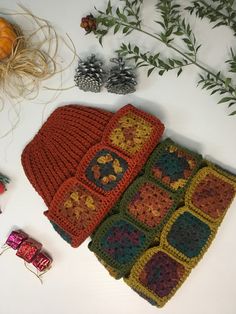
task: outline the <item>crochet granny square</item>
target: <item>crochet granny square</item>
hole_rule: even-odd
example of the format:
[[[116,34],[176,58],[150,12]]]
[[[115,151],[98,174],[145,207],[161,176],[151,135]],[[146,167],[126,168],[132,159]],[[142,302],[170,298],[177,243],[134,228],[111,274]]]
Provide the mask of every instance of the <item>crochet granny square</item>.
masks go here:
[[[161,237],[161,242],[166,249],[181,260],[190,264],[195,265],[209,246],[212,240],[215,235],[216,231],[215,227],[212,225],[199,215],[185,207],[183,207],[176,211],[166,225],[163,230]]]
[[[210,221],[215,222],[220,222],[223,218],[227,209],[230,205],[234,198],[236,191],[236,183],[213,169],[209,167],[203,167],[197,174],[194,178],[193,181],[186,194],[186,204],[193,209]]]
[[[167,253],[164,249],[155,247],[148,250],[144,253],[132,269],[129,277],[124,281],[132,288],[152,304],[160,307],[164,305],[173,295],[183,282],[190,272],[189,268],[169,253]]]
[[[118,214],[108,218],[100,227],[92,241],[89,245],[89,248],[97,255],[108,265],[117,271],[117,277],[121,278],[120,277],[127,274],[131,267],[135,262],[138,257],[149,244],[150,242],[149,236],[143,231],[125,218]]]
[[[172,212],[176,209],[179,200],[178,197],[171,192],[162,187],[146,177],[140,177],[129,187],[124,196],[121,202],[120,207],[121,211],[136,223],[137,223],[143,228],[156,233],[161,230],[162,226],[167,220],[170,216]]]
[[[132,157],[132,156],[136,157],[138,155],[143,154],[147,147],[154,144],[156,138],[160,138],[163,132],[164,127],[160,120],[151,115],[147,113],[142,112],[134,107],[129,105],[117,112],[115,119],[109,124],[109,128],[105,132],[103,138],[104,142],[111,146],[120,151],[127,156]]]
[[[98,187],[106,191],[109,191],[116,187],[118,183],[122,178],[128,167],[128,165],[126,161],[115,153],[107,149],[103,149],[98,151],[89,164],[86,170],[86,176],[88,180],[92,182]]]
[[[180,146],[169,139],[167,139],[157,146],[157,148],[152,155],[147,165],[146,170],[149,174],[152,177],[163,185],[167,188],[175,192],[183,190],[189,182],[199,167],[201,160],[201,156],[187,149]]]

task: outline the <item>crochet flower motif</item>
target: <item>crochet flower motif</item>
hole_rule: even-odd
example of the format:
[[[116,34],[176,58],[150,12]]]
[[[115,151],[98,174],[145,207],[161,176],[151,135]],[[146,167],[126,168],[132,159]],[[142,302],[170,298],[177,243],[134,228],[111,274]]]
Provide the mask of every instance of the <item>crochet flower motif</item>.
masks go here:
[[[212,218],[217,219],[223,216],[225,211],[230,204],[235,194],[235,190],[234,186],[227,182],[223,180],[223,177],[218,176],[211,173],[206,174],[206,175],[198,180],[200,181],[195,188],[191,197],[191,201],[193,205]]]
[[[126,161],[113,152],[106,150],[100,150],[96,155],[88,166],[86,174],[88,179],[93,182],[99,187],[106,191],[110,190],[116,186],[118,182],[124,175],[125,171],[128,167]]]
[[[142,147],[149,138],[152,131],[152,126],[148,122],[141,118],[129,112],[128,114],[120,118],[116,126],[110,135],[110,140],[112,144],[121,148],[131,154],[136,153],[142,149]]]
[[[167,147],[164,152],[160,155],[154,164],[152,171],[153,175],[167,185],[168,185],[175,190],[177,190],[185,185],[192,173],[196,165],[195,159],[189,154],[178,148],[173,145]]]
[[[77,224],[75,225],[82,224],[86,228],[92,216],[96,211],[96,202],[92,196],[87,194],[86,192],[77,190],[79,191],[73,191],[69,196],[64,202],[60,210],[61,214],[66,218],[70,220],[71,222]]]
[[[131,201],[128,205],[128,209],[129,213],[137,219],[150,227],[156,227],[160,223],[167,213],[172,206],[173,205],[173,201],[168,193],[161,188],[151,183],[146,182],[142,184],[136,192]]]
[[[134,226],[128,222],[121,219],[115,222],[111,226],[104,235],[101,240],[101,247],[107,255],[111,257],[112,259],[120,264],[124,264],[128,263],[133,260],[138,253],[140,249],[144,244],[146,240],[146,238],[144,234]]]

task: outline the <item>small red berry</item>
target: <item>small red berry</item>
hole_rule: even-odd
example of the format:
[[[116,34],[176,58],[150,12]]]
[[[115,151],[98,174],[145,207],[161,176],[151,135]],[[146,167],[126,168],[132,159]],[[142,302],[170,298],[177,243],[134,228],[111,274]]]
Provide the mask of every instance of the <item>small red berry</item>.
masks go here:
[[[4,193],[6,189],[4,184],[1,182],[0,183],[0,194],[3,194]]]

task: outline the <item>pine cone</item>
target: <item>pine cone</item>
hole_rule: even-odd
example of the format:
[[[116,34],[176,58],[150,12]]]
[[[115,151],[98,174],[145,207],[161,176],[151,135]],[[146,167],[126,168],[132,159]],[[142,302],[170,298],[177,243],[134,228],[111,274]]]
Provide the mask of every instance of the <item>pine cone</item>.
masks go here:
[[[102,68],[102,63],[101,61],[97,59],[95,55],[90,55],[92,56],[88,57],[86,61],[79,61],[78,65],[74,79],[76,86],[83,91],[100,92],[101,87],[104,81],[105,72]]]
[[[123,58],[119,57],[118,59],[111,59],[111,62],[118,64],[112,68],[109,76],[106,83],[106,87],[108,91],[109,92],[119,94],[127,94],[135,92],[135,85],[137,85],[136,76],[134,73],[132,68],[128,67],[126,67]]]

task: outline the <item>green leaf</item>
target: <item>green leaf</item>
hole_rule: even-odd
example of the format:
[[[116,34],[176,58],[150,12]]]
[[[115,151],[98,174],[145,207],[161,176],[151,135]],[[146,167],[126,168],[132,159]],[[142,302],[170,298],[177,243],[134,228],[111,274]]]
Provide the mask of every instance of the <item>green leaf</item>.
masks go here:
[[[100,36],[99,38],[99,42],[102,47],[103,45],[102,40],[103,42],[103,36]]]
[[[177,77],[181,74],[183,70],[181,69],[183,68],[180,68],[177,74]]]
[[[119,18],[125,22],[127,22],[128,21],[126,16],[125,15],[121,13],[119,8],[117,8],[116,13]]]
[[[167,31],[165,35],[168,37],[172,34],[174,27],[175,26],[171,26]]]
[[[136,45],[134,48],[134,52],[137,54],[139,54],[139,49]]]
[[[144,61],[143,60],[141,61],[136,64],[136,67],[139,67],[144,64]]]
[[[187,44],[189,44],[187,45],[191,44],[191,41],[187,38],[183,38],[182,40]]]
[[[107,6],[106,13],[107,15],[112,13],[112,10],[111,1],[109,0]]]
[[[120,27],[120,24],[116,24],[116,26],[114,28],[114,34],[115,34],[119,31]]]
[[[123,33],[127,33],[129,31],[129,27],[127,26],[123,28]]]
[[[229,97],[224,97],[217,103],[219,104],[227,102],[234,99],[235,98]]]
[[[231,82],[232,79],[231,78],[227,78],[225,79],[225,83],[226,89],[228,87]]]
[[[165,70],[161,70],[158,72],[161,77],[164,73],[165,71]]]
[[[173,68],[174,66],[174,61],[171,59],[169,59],[169,63]]]
[[[216,89],[212,91],[211,94],[212,95],[219,91],[219,89]]]
[[[235,104],[236,104],[236,99],[235,101],[230,103],[228,106],[229,107],[230,107]]]
[[[235,115],[236,113],[236,111],[233,111],[233,112],[228,115],[230,116]]]
[[[184,64],[179,60],[174,60],[174,61],[177,65],[182,66]]]
[[[148,78],[154,70],[155,68],[155,67],[151,68],[150,68],[147,73]]]

